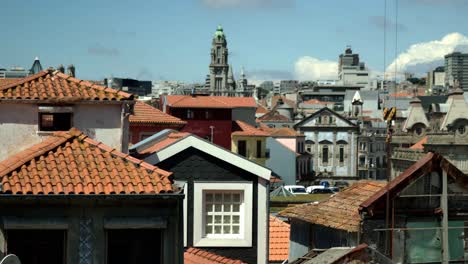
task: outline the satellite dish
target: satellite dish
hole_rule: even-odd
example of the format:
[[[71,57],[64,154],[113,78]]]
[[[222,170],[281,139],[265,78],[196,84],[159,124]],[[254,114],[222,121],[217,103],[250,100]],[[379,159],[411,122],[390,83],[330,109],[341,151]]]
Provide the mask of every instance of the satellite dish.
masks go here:
[[[20,260],[19,259],[16,255],[12,254],[10,254],[6,256],[0,261],[0,264],[21,264]]]

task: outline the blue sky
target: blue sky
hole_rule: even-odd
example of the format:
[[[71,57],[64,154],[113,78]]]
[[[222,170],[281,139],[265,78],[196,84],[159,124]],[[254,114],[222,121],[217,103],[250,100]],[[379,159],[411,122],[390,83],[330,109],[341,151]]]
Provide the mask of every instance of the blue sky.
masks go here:
[[[250,77],[255,79],[320,78],[320,73],[308,74],[326,61],[331,69],[346,45],[351,45],[372,70],[381,72],[384,68],[383,42],[384,0],[357,0],[353,1],[337,0],[240,0],[146,1],[94,0],[64,1],[46,0],[38,1],[28,0],[24,1],[3,1],[0,7],[2,37],[0,41],[0,66],[7,67],[15,65],[30,67],[35,56],[39,56],[43,66],[51,66],[75,64],[78,78],[89,79],[101,79],[108,76],[128,77],[146,79],[180,80],[190,82],[200,82],[208,72],[209,55],[212,36],[218,24],[222,25],[227,36],[231,62],[237,74],[242,65]],[[468,0],[398,0],[398,54],[405,53],[413,44],[442,40],[447,34],[457,32],[457,37],[449,39],[449,46],[468,45],[468,16]],[[387,0],[387,54],[386,65],[394,60],[395,26],[395,0]],[[426,49],[409,52],[410,60],[416,60],[422,56],[421,65],[436,61],[439,56],[431,55],[433,49],[427,46]],[[412,63],[402,60],[402,64],[408,65]],[[423,71],[416,67],[413,71]]]

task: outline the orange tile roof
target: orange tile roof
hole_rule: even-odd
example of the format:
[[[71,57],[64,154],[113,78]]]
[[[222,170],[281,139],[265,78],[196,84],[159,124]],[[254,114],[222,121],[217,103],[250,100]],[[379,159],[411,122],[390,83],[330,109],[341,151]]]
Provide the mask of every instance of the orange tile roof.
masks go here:
[[[280,216],[299,219],[311,223],[349,232],[358,232],[361,218],[359,212],[360,205],[365,201],[378,192],[386,185],[386,182],[378,181],[363,180],[355,183],[351,186],[323,201],[316,203],[301,204],[293,207],[289,207],[279,213]]]
[[[191,133],[185,132],[178,132],[174,131],[161,140],[154,143],[154,144],[143,150],[138,152],[138,154],[150,154],[158,151],[190,135],[191,135]]]
[[[0,78],[0,87],[8,85],[14,83],[15,83],[22,79],[20,78]]]
[[[45,70],[35,74],[21,79],[16,82],[0,87],[0,99],[21,100],[25,100],[63,102],[90,101],[114,101],[133,100],[133,95],[120,91],[93,84],[88,81],[83,81],[57,71]]]
[[[257,120],[261,122],[263,121],[272,122],[289,122],[290,120],[289,118],[285,116],[280,114],[278,111],[274,110],[271,111],[258,118]]]
[[[288,259],[289,250],[290,234],[290,225],[276,217],[270,215],[269,226],[269,262],[281,262]]]
[[[279,129],[274,129],[270,130],[270,136],[275,137],[291,137],[304,136],[304,135],[298,132],[293,129],[289,128],[277,128]]]
[[[264,114],[268,113],[268,109],[260,105],[257,105],[256,114]]]
[[[282,99],[283,103],[288,105],[293,108],[296,108],[296,104],[295,101],[288,99],[284,96],[282,96],[276,95],[271,98],[271,107],[276,107],[277,103],[279,99]]]
[[[234,129],[239,129],[231,134],[231,135],[240,136],[269,136],[269,133],[266,132],[260,129],[258,129],[242,121],[238,120],[234,121],[235,124]]]
[[[311,100],[304,101],[303,104],[309,104],[318,105],[316,104],[323,105],[333,105],[336,103],[332,102],[321,101],[317,99],[309,99]]]
[[[233,108],[250,107],[255,108],[257,107],[254,97],[238,97],[216,96],[201,96],[179,95],[168,95],[165,96],[167,104],[171,107],[176,108]]]
[[[178,118],[163,112],[156,108],[152,107],[152,106],[140,101],[136,101],[134,108],[134,114],[130,116],[129,120],[131,125],[151,124],[174,125],[179,125],[181,126],[186,124],[186,122]]]
[[[57,132],[43,141],[5,160],[0,163],[1,193],[10,194],[109,194],[154,194],[172,192],[171,173],[139,160],[85,136],[80,130],[73,128],[66,132]]]
[[[414,149],[417,150],[415,149],[423,150],[424,148],[423,144],[426,144],[428,139],[428,137],[426,136],[424,137],[419,141],[410,147],[410,149]]]
[[[226,257],[220,255],[209,251],[204,249],[196,248],[190,247],[192,248],[187,248],[184,253],[184,263],[187,264],[243,264],[244,262]]]

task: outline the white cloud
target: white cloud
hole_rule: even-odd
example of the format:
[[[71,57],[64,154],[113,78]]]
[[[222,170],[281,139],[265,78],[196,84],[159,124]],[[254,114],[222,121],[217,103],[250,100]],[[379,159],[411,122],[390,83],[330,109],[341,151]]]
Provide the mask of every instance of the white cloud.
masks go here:
[[[468,44],[468,38],[460,33],[450,33],[443,37],[442,39],[419,43],[411,45],[406,51],[398,55],[397,59],[392,62],[387,68],[387,72],[395,72],[395,66],[397,66],[397,72],[403,72],[410,67],[421,64],[426,64],[443,59],[445,55],[459,49],[461,47],[466,47]]]
[[[322,60],[308,56],[303,56],[298,59],[295,63],[294,68],[295,77],[299,80],[322,80],[337,79],[338,63],[333,61],[326,60]]]

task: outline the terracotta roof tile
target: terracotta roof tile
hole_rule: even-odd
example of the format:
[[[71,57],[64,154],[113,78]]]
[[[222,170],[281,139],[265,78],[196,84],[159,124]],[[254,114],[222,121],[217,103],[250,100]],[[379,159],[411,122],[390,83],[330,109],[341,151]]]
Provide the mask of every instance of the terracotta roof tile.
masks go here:
[[[241,264],[245,263],[240,260],[233,259],[226,257],[220,255],[214,252],[211,252],[206,249],[195,248],[191,247],[192,248],[187,248],[184,253],[184,263],[187,264]]]
[[[426,136],[424,137],[419,141],[410,147],[410,149],[414,149],[417,150],[415,149],[423,150],[424,148],[423,144],[426,144],[428,139],[428,137]]]
[[[321,101],[317,99],[309,99],[311,100],[304,101],[303,104],[320,105],[330,105],[330,106],[335,104],[336,103],[332,102]]]
[[[254,97],[238,97],[216,96],[201,96],[179,95],[166,95],[165,98],[168,105],[173,108],[234,108],[249,107],[256,108],[257,106]]]
[[[231,134],[233,135],[242,136],[269,136],[269,133],[266,132],[260,129],[258,129],[242,121],[238,120],[234,121],[234,123],[235,125],[233,127],[235,131]]]
[[[133,100],[133,95],[123,92],[93,84],[87,81],[83,81],[57,71],[45,70],[37,74],[26,77],[8,85],[0,86],[0,99],[46,101],[63,102],[86,101],[112,101]]]
[[[185,132],[173,132],[168,135],[159,141],[156,142],[152,145],[147,148],[140,151],[137,153],[142,155],[149,154],[156,152],[188,136],[192,134]]]
[[[20,78],[0,78],[0,87],[8,85],[14,83],[15,83],[22,79]]]
[[[304,136],[304,135],[298,132],[293,129],[289,128],[280,128],[278,129],[273,129],[269,131],[270,136],[275,137],[291,137]]]
[[[296,104],[295,101],[288,99],[284,96],[282,96],[276,95],[271,98],[271,107],[276,107],[277,104],[279,99],[282,99],[283,103],[288,105],[289,106],[293,108],[296,108]]]
[[[145,124],[149,124],[174,125],[179,125],[181,126],[186,124],[186,122],[178,118],[165,113],[160,110],[140,101],[137,101],[134,106],[134,114],[130,116],[129,120],[131,125]]]
[[[289,207],[279,213],[280,216],[299,219],[307,222],[345,231],[350,232],[357,232],[359,229],[360,221],[361,219],[359,213],[360,204],[379,191],[386,185],[386,182],[380,181],[374,181],[365,180],[354,183],[353,185],[323,201],[314,203],[303,204],[292,207]]]
[[[288,259],[289,250],[290,234],[290,225],[276,217],[270,215],[269,226],[269,262],[281,262]]]
[[[172,192],[171,173],[160,169],[107,146],[100,142],[91,139],[73,127],[69,132],[57,132],[43,141],[5,160],[0,163],[1,193],[10,194],[136,194],[154,194]]]
[[[292,121],[287,117],[285,116],[280,114],[277,110],[273,110],[265,114],[257,119],[260,122],[264,121],[271,122],[285,122]]]
[[[257,105],[256,114],[264,114],[268,113],[268,109],[264,107],[261,105]]]

